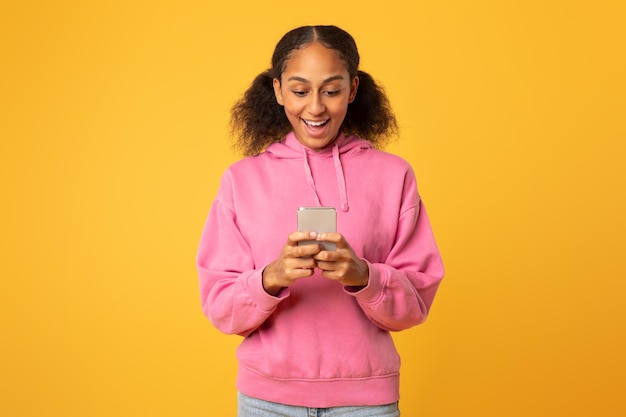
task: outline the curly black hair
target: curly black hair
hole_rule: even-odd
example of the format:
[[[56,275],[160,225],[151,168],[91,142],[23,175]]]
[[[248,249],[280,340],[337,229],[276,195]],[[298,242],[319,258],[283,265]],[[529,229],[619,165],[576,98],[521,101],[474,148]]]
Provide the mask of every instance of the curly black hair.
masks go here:
[[[359,77],[358,91],[353,102],[349,104],[341,129],[345,135],[356,135],[371,142],[376,148],[382,148],[398,131],[398,125],[388,99],[382,87],[367,73],[358,69],[360,58],[355,41],[349,33],[335,26],[303,26],[290,31],[283,36],[276,46],[271,61],[272,67],[257,76],[241,98],[231,109],[230,131],[236,139],[235,146],[245,155],[255,155],[263,151],[269,144],[282,140],[292,129],[282,106],[277,103],[273,86],[273,78],[279,80],[293,51],[300,49],[314,42],[318,42],[328,48],[336,50],[346,65],[350,78]]]

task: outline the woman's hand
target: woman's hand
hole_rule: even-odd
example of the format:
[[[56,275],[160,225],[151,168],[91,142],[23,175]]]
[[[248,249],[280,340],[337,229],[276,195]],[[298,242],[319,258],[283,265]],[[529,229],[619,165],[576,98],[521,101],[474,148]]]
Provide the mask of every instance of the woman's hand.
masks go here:
[[[320,233],[316,238],[317,241],[335,242],[336,246],[336,251],[320,251],[313,256],[317,267],[321,270],[324,277],[338,282],[345,286],[362,287],[366,286],[369,281],[369,270],[368,265],[364,260],[357,257],[353,250],[343,236],[339,233],[329,233]]]
[[[313,274],[317,263],[313,256],[318,254],[321,250],[321,245],[317,244],[310,244],[298,246],[298,242],[305,240],[314,240],[318,237],[316,232],[293,232],[289,234],[288,239],[281,252],[280,256],[266,267],[263,272],[263,286],[266,292],[272,295],[276,295],[282,287],[288,287],[299,279],[309,277]]]
[[[263,286],[266,292],[274,296],[284,287],[288,287],[298,280],[312,276],[315,268],[320,268],[323,277],[336,281],[345,286],[362,287],[368,285],[369,271],[367,263],[363,260],[358,258],[343,236],[339,233],[324,233],[318,234],[314,232],[291,232],[278,258],[267,266],[263,272]],[[323,251],[320,244],[310,244],[298,246],[299,241],[312,240],[332,242],[336,244],[336,251]]]

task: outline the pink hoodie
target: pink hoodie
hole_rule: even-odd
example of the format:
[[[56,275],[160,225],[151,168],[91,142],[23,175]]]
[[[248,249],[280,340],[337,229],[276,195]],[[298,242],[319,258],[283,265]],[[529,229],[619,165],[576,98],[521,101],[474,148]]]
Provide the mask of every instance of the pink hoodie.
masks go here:
[[[408,163],[396,156],[373,149],[370,143],[360,138],[340,135],[333,145],[317,153],[301,145],[291,132],[282,142],[270,145],[264,153],[235,162],[223,175],[219,191],[211,209],[202,235],[197,258],[202,306],[205,314],[218,329],[227,334],[238,334],[245,337],[237,351],[239,365],[237,389],[248,396],[285,404],[323,408],[337,406],[388,404],[399,400],[399,358],[389,332],[410,328],[425,320],[443,275],[443,266],[423,204],[418,194],[414,174]],[[319,271],[272,296],[262,288],[262,270],[278,257],[289,233],[296,230],[296,213],[299,206],[322,206],[337,207],[337,227],[357,254],[368,262],[370,274],[368,286],[357,291],[321,277]]]

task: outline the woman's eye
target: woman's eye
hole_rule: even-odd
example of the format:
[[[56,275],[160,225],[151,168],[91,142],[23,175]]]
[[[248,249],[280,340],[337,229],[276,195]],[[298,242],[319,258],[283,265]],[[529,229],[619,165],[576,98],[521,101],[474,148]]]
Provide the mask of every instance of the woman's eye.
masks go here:
[[[333,90],[331,91],[325,91],[325,93],[326,95],[331,97],[336,95],[340,93],[339,92],[338,90]]]
[[[299,97],[302,97],[306,95],[307,93],[306,91],[302,91],[292,90],[293,94]]]

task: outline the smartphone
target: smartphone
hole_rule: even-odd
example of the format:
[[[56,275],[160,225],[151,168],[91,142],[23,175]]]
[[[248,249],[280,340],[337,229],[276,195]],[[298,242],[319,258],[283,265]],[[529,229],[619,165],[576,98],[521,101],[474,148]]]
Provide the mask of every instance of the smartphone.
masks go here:
[[[336,209],[333,207],[300,207],[297,213],[298,231],[310,231],[319,233],[326,232],[336,232]],[[313,240],[307,240],[305,241],[300,241],[299,245],[318,243],[322,246],[322,250],[335,251],[337,245],[333,242],[325,242]]]

